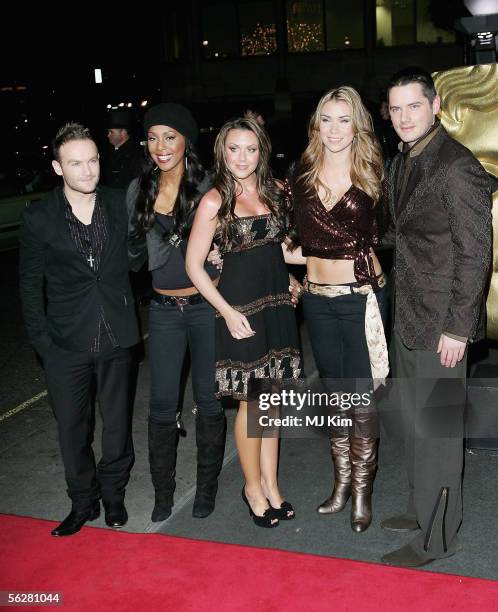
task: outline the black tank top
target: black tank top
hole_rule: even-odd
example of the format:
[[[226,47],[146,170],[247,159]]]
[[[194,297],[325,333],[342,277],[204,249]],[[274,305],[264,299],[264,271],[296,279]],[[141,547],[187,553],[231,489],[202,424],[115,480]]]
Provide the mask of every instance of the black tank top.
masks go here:
[[[173,247],[166,263],[162,266],[152,271],[152,283],[154,288],[163,290],[174,289],[183,289],[192,287],[193,283],[188,276],[185,269],[185,263],[181,244],[177,247]],[[156,220],[165,232],[172,231],[174,224],[174,216],[160,213],[156,213]],[[206,261],[204,268],[212,280],[218,278],[220,273],[214,265]]]

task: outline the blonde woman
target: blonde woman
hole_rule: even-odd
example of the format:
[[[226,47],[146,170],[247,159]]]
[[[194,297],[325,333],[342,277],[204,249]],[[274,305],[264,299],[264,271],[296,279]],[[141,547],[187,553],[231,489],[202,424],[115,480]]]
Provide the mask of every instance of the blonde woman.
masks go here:
[[[374,135],[372,121],[357,92],[352,87],[338,87],[323,96],[311,118],[308,131],[309,143],[300,160],[291,171],[288,180],[297,237],[307,261],[307,275],[304,282],[303,307],[315,359],[321,379],[356,379],[355,387],[365,385],[368,391],[388,374],[387,351],[382,320],[386,309],[384,283],[381,266],[372,248],[379,239],[377,217],[383,174],[383,162],[379,146]],[[357,533],[367,529],[372,520],[371,501],[372,486],[376,468],[377,442],[369,429],[370,412],[358,410],[355,415],[357,428],[363,425],[362,437],[350,429],[350,436],[331,437],[331,449],[335,476],[333,494],[318,507],[319,514],[330,514],[342,511],[351,495],[352,499],[351,527]]]

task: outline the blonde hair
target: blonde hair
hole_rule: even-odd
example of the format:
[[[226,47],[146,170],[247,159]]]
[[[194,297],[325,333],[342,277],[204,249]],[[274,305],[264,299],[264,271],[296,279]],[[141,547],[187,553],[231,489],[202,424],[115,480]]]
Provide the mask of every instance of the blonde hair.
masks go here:
[[[326,93],[320,100],[309,122],[308,131],[309,144],[300,158],[303,170],[301,178],[309,191],[318,191],[321,186],[325,191],[326,198],[331,198],[331,190],[320,180],[319,175],[324,163],[324,147],[320,135],[320,124],[323,107],[326,103],[332,100],[345,102],[350,107],[354,137],[351,148],[351,164],[350,177],[353,185],[361,189],[366,193],[377,203],[382,196],[383,160],[380,146],[374,132],[372,118],[363,103],[359,94],[354,88],[347,86],[341,86]]]

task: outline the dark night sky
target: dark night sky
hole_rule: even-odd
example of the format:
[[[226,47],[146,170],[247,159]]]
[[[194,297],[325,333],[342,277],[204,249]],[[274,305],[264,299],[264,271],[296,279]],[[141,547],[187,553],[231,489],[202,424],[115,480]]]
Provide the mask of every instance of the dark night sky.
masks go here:
[[[158,29],[159,15],[157,21],[149,16],[128,14],[118,18],[105,19],[86,5],[79,5],[75,10],[86,11],[89,15],[66,15],[53,19],[43,14],[38,24],[34,14],[28,23],[20,17],[3,21],[8,30],[0,37],[1,68],[0,73],[0,87],[22,85],[28,87],[25,93],[0,93],[0,129],[2,136],[0,147],[0,165],[11,164],[14,150],[19,149],[23,155],[38,155],[41,143],[48,141],[62,123],[69,120],[81,121],[92,127],[97,136],[103,133],[107,103],[115,104],[122,100],[135,101],[144,97],[159,96],[162,32]],[[94,85],[93,68],[103,68],[105,80],[103,86]],[[155,31],[149,31],[152,23]]]
[[[74,25],[61,25],[56,22],[40,28],[27,26],[21,31],[11,31],[2,36],[0,43],[2,50],[2,72],[0,77],[3,82],[7,78],[25,78],[32,75],[40,75],[40,69],[46,78],[63,75],[69,76],[72,71],[78,71],[83,67],[99,63],[109,67],[127,64],[131,66],[138,65],[157,64],[159,59],[160,39],[157,29],[153,36],[149,34],[142,23],[133,19],[133,24],[127,24],[126,28],[118,23],[107,25],[97,20],[93,23]]]
[[[2,63],[0,81],[14,78],[43,77],[49,79],[62,77],[68,79],[72,71],[78,71],[83,67],[99,63],[110,69],[114,66],[145,66],[159,63],[162,40],[162,13],[157,8],[154,15],[145,10],[149,5],[140,6],[112,4],[112,8],[96,10],[93,5],[63,5],[64,9],[50,9],[36,10],[24,5],[3,21],[3,31],[0,40]]]

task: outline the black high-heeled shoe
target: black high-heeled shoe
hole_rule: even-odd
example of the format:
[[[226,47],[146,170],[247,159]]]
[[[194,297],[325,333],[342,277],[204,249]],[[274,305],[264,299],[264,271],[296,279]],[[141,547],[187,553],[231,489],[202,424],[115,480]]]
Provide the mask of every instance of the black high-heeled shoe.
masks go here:
[[[271,506],[265,510],[264,514],[261,516],[256,515],[253,511],[246,496],[245,491],[245,485],[242,489],[241,495],[244,502],[248,507],[250,516],[252,517],[255,524],[260,527],[267,528],[273,528],[278,527],[279,523],[275,514],[274,510]]]
[[[275,508],[270,505],[270,506],[274,513],[274,516],[280,520],[293,520],[295,517],[295,512],[293,507],[288,501],[283,501],[280,508]],[[293,513],[289,515],[290,511]]]

